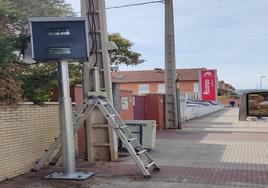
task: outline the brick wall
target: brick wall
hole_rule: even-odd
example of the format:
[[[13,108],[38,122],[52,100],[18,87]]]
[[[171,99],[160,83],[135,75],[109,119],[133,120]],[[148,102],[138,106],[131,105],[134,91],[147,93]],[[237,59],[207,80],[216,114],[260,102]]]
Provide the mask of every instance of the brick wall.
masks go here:
[[[24,103],[17,108],[12,108],[8,107],[4,109],[0,109],[0,181],[9,178],[28,172],[29,172],[35,163],[42,155],[45,149],[52,143],[54,138],[58,135],[59,126],[58,103],[48,103],[43,106],[34,105],[31,103]]]

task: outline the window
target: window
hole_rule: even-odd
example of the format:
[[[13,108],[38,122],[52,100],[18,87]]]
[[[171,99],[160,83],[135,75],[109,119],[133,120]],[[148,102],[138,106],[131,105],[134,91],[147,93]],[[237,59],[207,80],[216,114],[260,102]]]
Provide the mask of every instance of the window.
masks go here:
[[[194,83],[193,86],[193,92],[199,93],[199,83]]]
[[[150,92],[149,85],[150,84],[140,84],[138,88],[138,93],[141,94],[145,94]]]
[[[157,87],[157,92],[161,94],[164,94],[165,92],[165,84],[158,84]]]

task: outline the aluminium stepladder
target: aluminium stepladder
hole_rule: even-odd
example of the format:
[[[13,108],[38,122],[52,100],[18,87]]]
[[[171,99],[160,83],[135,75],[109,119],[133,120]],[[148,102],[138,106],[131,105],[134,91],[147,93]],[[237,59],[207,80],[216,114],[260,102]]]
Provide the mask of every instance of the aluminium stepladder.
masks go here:
[[[96,107],[98,107],[105,117],[110,125],[127,149],[131,156],[134,161],[141,171],[143,175],[147,178],[151,176],[149,169],[150,168],[159,172],[160,168],[156,164],[156,163],[151,157],[147,151],[143,147],[139,142],[137,138],[133,136],[127,125],[126,125],[112,105],[109,101],[105,96],[96,95],[92,95],[85,99],[82,105],[77,111],[74,116],[74,134],[76,134],[79,129],[83,124],[88,117],[91,111]],[[45,153],[37,163],[33,170],[37,171],[41,169],[54,153],[54,157],[51,159],[52,163],[57,163],[61,155],[60,143],[61,135],[59,135],[51,145],[48,150],[45,151]]]
[[[109,101],[105,96],[100,96],[93,95],[89,96],[89,98],[90,99],[96,100],[96,105],[107,119],[109,124],[113,129],[122,142],[125,146],[130,154],[132,158],[141,171],[143,175],[147,178],[151,176],[149,171],[149,167],[156,171],[159,171],[160,169],[156,164],[156,163],[151,157],[147,151],[139,142],[137,138],[132,134],[128,127],[121,118],[117,112]]]

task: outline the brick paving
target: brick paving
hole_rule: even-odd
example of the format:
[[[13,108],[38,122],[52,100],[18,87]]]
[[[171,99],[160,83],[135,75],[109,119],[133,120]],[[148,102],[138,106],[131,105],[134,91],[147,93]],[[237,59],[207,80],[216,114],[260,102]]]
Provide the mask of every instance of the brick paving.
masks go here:
[[[157,147],[149,153],[160,164],[161,172],[153,172],[151,179],[144,179],[129,157],[120,158],[120,162],[99,162],[95,164],[90,164],[80,160],[77,165],[80,170],[85,171],[96,172],[95,176],[85,181],[66,181],[46,180],[42,178],[46,175],[60,169],[55,167],[42,170],[37,173],[32,172],[16,178],[0,183],[0,188],[60,188],[64,187],[101,188],[115,187],[117,188],[135,187],[191,188],[215,188],[234,187],[261,188],[268,187],[268,123],[267,119],[262,120],[250,119],[246,122],[237,122],[238,109],[225,109],[223,111],[185,123],[182,130],[169,130],[159,131],[157,135]]]

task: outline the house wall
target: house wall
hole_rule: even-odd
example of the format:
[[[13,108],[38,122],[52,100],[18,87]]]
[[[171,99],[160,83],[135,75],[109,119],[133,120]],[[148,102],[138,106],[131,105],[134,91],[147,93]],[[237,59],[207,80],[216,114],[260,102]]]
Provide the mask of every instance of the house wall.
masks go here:
[[[196,81],[185,81],[177,83],[177,86],[180,90],[180,92],[193,92],[194,90],[194,83],[198,82]]]
[[[134,115],[133,100],[133,93],[131,91],[127,91],[121,90],[120,93],[121,106],[120,115],[123,120],[132,120],[134,119]]]
[[[139,85],[144,84],[149,84],[150,93],[157,93],[158,91],[158,84],[162,84],[165,82],[141,82],[143,83],[139,82],[141,83],[120,83],[120,90],[124,90],[133,91],[134,96],[135,95],[140,94],[138,93],[139,87]],[[199,81],[183,81],[178,83],[177,82],[177,87],[181,89],[179,90],[182,92],[193,92],[194,90],[194,83],[196,83]]]
[[[163,83],[161,82],[154,82],[148,83],[145,82],[141,83],[120,83],[120,90],[125,90],[134,92],[132,93],[136,95],[137,95],[139,90],[139,85],[144,84],[149,84],[150,93],[156,93],[157,91],[157,85]]]
[[[19,107],[15,108],[8,107],[0,109],[0,177],[0,181],[9,178],[29,172],[33,167],[36,161],[41,157],[44,152],[54,140],[57,136],[59,132],[59,107],[58,103],[48,103],[43,106],[34,105],[31,103],[22,103]]]

